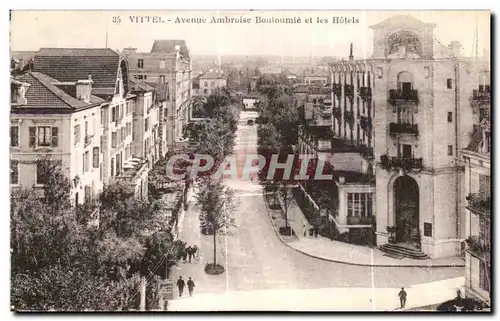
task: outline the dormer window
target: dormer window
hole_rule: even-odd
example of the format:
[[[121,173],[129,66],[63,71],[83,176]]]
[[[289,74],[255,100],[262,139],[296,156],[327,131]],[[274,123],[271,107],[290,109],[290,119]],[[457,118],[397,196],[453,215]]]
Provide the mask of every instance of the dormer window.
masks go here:
[[[26,87],[30,85],[17,82],[14,83],[11,83],[11,103],[14,104],[24,105],[27,103],[25,95],[26,91]]]

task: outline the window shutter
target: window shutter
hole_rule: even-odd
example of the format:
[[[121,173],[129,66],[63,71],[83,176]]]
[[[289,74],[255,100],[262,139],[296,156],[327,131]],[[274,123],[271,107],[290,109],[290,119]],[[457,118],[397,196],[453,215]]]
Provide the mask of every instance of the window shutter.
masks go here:
[[[35,147],[36,145],[36,127],[29,127],[29,146],[31,147]]]
[[[99,166],[99,147],[94,147],[93,150],[93,166],[94,168],[98,168]]]
[[[52,127],[52,137],[51,144],[53,147],[57,147],[58,145],[58,127]]]

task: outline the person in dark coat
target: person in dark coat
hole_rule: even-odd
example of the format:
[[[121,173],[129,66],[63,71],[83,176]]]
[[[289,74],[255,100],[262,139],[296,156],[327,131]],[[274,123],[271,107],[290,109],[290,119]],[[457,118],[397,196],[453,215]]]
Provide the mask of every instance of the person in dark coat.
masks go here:
[[[189,263],[191,263],[191,259],[193,254],[193,250],[191,246],[188,246],[186,250],[188,257]]]
[[[192,296],[195,285],[193,280],[192,280],[190,276],[189,279],[187,282],[188,289],[189,291],[189,295]]]
[[[401,290],[398,295],[399,296],[401,308],[404,308],[406,303],[407,295],[407,294],[402,286]]]
[[[177,282],[177,286],[179,291],[179,297],[182,297],[183,291],[185,284],[184,279],[183,281],[182,276],[180,276]]]
[[[183,261],[186,262],[187,260],[187,250],[189,249],[185,249],[183,252]]]

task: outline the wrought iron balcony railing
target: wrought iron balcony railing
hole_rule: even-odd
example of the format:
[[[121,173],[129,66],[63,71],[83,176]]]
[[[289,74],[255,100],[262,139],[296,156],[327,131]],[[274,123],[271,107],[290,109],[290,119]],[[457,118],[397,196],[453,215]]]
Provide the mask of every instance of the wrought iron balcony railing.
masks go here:
[[[360,121],[360,126],[363,130],[367,131],[371,131],[372,127],[372,119],[369,117],[365,116],[361,116]]]
[[[354,97],[354,87],[355,86],[346,84],[345,86],[344,84],[344,88],[345,96],[350,98],[351,99],[355,98]]]
[[[95,136],[91,135],[88,135],[84,137],[84,145],[85,147],[91,144],[92,144],[93,138]]]
[[[467,209],[475,213],[489,216],[491,211],[491,196],[478,193],[471,193],[465,198],[468,202]]]
[[[354,112],[350,111],[344,110],[344,117],[345,121],[351,125],[351,127],[354,123]]]
[[[358,93],[362,100],[363,99],[365,101],[369,99],[371,99],[372,95],[371,87],[361,87],[358,89]]]
[[[341,97],[342,89],[342,85],[340,84],[335,84],[334,82],[333,87],[333,91],[335,95],[340,98]]]
[[[391,135],[407,134],[414,135],[418,136],[418,125],[416,124],[400,123],[396,123],[392,122],[389,126],[389,131]]]
[[[486,88],[482,87],[478,90],[473,90],[473,93],[471,99],[471,103],[473,107],[477,107],[490,104],[491,102],[491,96],[490,87],[486,85]]]
[[[390,157],[386,155],[381,155],[380,159],[382,167],[386,170],[398,169],[409,170],[422,170],[423,166],[422,158],[406,157]]]
[[[388,102],[392,105],[397,105],[401,103],[406,103],[410,102],[417,103],[419,102],[418,94],[418,90],[407,90],[393,89],[389,91],[389,98]]]
[[[373,218],[371,217],[363,216],[361,217],[347,216],[347,224],[350,225],[372,225],[373,221]]]
[[[490,260],[491,248],[490,240],[487,240],[483,238],[485,237],[475,236],[470,236],[466,239],[467,247],[467,251],[473,255],[483,260],[488,261]]]
[[[333,110],[333,114],[335,118],[340,119],[341,119],[342,113],[341,108],[334,108]]]
[[[374,154],[373,147],[370,147],[364,144],[360,144],[360,152],[361,156],[365,158],[366,159],[373,159]]]

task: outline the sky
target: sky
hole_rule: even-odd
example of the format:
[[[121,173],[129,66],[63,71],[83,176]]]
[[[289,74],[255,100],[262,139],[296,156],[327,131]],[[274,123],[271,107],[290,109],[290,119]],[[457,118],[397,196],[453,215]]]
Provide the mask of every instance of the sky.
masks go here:
[[[120,50],[126,47],[135,47],[141,52],[150,52],[154,39],[185,39],[192,54],[217,54],[306,56],[337,56],[346,57],[349,53],[349,43],[353,42],[355,58],[369,58],[373,42],[372,31],[369,27],[395,15],[409,15],[422,21],[436,24],[435,36],[442,44],[447,45],[454,40],[461,41],[463,48],[462,55],[471,56],[474,45],[474,34],[477,26],[479,37],[478,45],[480,57],[484,49],[490,50],[490,13],[486,11],[288,11],[171,11],[13,11],[11,18],[11,51],[36,50],[42,47],[57,47],[102,48],[106,47],[106,29],[107,31],[107,47]],[[301,23],[289,24],[255,23],[257,17],[301,18]],[[211,17],[252,18],[252,23],[209,24]],[[163,21],[160,23],[132,23],[130,17],[155,16]],[[208,23],[175,23],[177,18],[206,18]],[[358,20],[358,23],[332,23],[333,17],[342,20]],[[318,19],[327,19],[328,23],[318,23]],[[313,23],[305,23],[306,18],[312,18]],[[116,23],[116,17],[120,18],[121,23]]]

